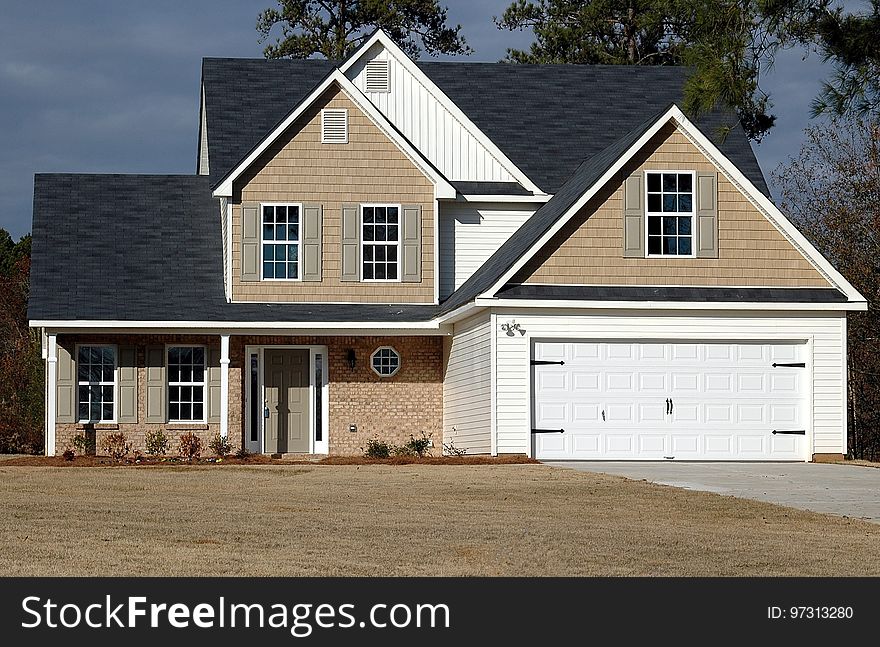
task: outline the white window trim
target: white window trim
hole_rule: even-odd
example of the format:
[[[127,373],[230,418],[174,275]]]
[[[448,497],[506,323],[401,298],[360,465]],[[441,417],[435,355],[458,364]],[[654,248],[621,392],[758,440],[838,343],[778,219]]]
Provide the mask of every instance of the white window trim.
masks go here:
[[[88,424],[117,424],[118,412],[119,376],[119,369],[118,346],[115,344],[102,344],[98,343],[90,344],[85,343],[81,344],[76,344],[74,350],[75,354],[76,382],[76,413],[77,423],[81,425]],[[94,348],[112,348],[114,352],[114,372],[113,395],[113,414],[112,419],[108,420],[94,421],[88,419],[84,420],[79,417],[79,406],[80,402],[79,393],[79,387],[82,386],[78,377],[79,363],[79,351],[81,347]],[[104,386],[103,382],[98,384]]]
[[[166,344],[165,351],[165,366],[166,374],[165,378],[166,408],[165,414],[169,424],[176,425],[199,424],[207,424],[208,414],[208,375],[209,365],[208,350],[206,346],[198,344],[174,343]],[[172,383],[170,379],[169,360],[170,348],[202,348],[204,361],[203,381],[201,383],[195,382],[184,383],[180,382]],[[192,419],[184,420],[171,418],[170,413],[171,400],[170,395],[170,388],[173,386],[199,386],[200,383],[203,388],[202,394],[203,416],[201,419]]]
[[[385,203],[364,203],[360,205],[358,222],[360,245],[359,280],[366,283],[400,283],[402,270],[401,255],[401,243],[403,220],[402,208],[401,204]],[[376,246],[376,242],[365,242],[363,234],[363,211],[364,207],[383,207],[387,208],[392,207],[398,209],[398,234],[396,242],[379,242],[380,245],[391,246],[393,245],[397,247],[397,278],[393,279],[366,279],[363,277],[364,257],[364,249],[366,245]]]
[[[302,234],[303,212],[303,203],[291,202],[260,202],[260,265],[259,263],[261,281],[266,282],[302,282]],[[266,243],[273,244],[279,244],[278,241],[266,241],[263,237],[263,207],[273,207],[297,207],[299,215],[298,234],[296,244],[298,249],[297,270],[297,278],[293,279],[287,278],[263,278],[264,246]],[[290,240],[287,244],[293,244]]]
[[[376,375],[377,375],[381,378],[389,378],[395,376],[399,371],[402,365],[402,357],[399,351],[395,348],[389,345],[385,345],[377,348],[369,355],[370,367]],[[376,370],[373,362],[376,355],[383,350],[390,350],[396,355],[398,360],[397,367],[392,373],[387,374],[383,374]]]
[[[330,145],[337,144],[349,144],[349,112],[347,108],[323,108],[321,111],[321,143]],[[343,115],[344,119],[344,123],[345,135],[344,140],[329,140],[325,138],[325,115],[328,113],[339,113]]]
[[[643,236],[644,234],[645,258],[664,258],[668,259],[681,258],[696,258],[696,208],[697,200],[696,171],[692,170],[657,169],[644,170],[644,192],[643,197],[645,218]],[[651,212],[648,208],[648,174],[687,174],[692,176],[692,209],[690,213],[684,212],[678,212],[674,214],[666,212]],[[681,254],[650,254],[648,250],[648,222],[650,216],[670,216],[672,215],[678,216],[685,215],[690,215],[692,220],[691,229],[691,254],[687,255]]]

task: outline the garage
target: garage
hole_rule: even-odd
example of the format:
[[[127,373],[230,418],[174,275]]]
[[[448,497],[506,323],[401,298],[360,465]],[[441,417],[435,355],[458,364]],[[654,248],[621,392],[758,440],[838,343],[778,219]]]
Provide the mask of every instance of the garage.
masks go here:
[[[802,343],[715,341],[578,341],[534,341],[532,351],[532,432],[534,456],[543,460],[674,460],[803,461],[811,458],[808,444],[809,388],[806,345]]]

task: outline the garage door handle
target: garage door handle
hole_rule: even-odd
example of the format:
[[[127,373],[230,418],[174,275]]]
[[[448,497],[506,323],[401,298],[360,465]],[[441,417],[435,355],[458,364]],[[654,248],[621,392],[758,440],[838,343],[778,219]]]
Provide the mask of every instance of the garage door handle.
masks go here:
[[[565,429],[544,429],[532,428],[530,432],[534,434],[555,433],[564,433]]]
[[[535,366],[544,365],[564,365],[564,361],[537,360],[536,360],[531,360],[531,365]]]
[[[805,362],[797,362],[795,363],[772,363],[772,367],[776,368],[777,367],[788,367],[805,368],[806,366]]]
[[[771,434],[777,435],[775,434],[790,435],[805,435],[805,430],[773,430]]]

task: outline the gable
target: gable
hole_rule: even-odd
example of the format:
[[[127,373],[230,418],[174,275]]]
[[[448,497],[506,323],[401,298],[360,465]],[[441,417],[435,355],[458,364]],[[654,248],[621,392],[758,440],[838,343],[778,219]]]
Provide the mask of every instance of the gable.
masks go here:
[[[233,184],[232,271],[232,301],[410,303],[434,303],[434,184],[346,94],[334,83],[297,118]],[[318,282],[241,282],[241,203],[272,203],[321,204],[323,212],[322,245],[322,280]],[[422,271],[420,283],[374,283],[341,281],[342,204],[416,204],[421,206]],[[348,111],[348,144],[321,144],[321,110],[325,108],[342,108]]]
[[[436,89],[431,88],[422,74],[413,74],[413,63],[400,51],[394,51],[377,41],[351,63],[344,73],[352,82],[405,137],[449,180],[516,182],[524,180],[510,162],[496,154],[473,125],[468,123],[440,98]],[[367,64],[374,60],[387,61],[390,82],[387,92],[370,92],[367,85]]]
[[[648,170],[671,170],[718,171],[715,165],[674,125],[670,124],[661,129],[608,184],[583,206],[580,210],[513,278],[512,283],[576,285],[710,286],[771,287],[830,287],[828,281],[804,256],[752,203],[723,173],[718,172],[718,258],[673,258],[669,257],[625,258],[623,254],[623,182],[632,173]]]

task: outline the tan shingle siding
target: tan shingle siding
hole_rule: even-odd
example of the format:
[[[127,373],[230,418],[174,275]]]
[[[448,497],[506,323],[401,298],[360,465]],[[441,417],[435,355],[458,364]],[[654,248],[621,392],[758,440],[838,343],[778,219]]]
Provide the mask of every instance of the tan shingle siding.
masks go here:
[[[232,241],[233,301],[412,303],[432,303],[434,299],[434,200],[433,184],[342,91],[331,89],[291,126],[290,131],[268,150],[234,186]],[[318,203],[323,205],[323,280],[319,282],[271,282],[241,283],[241,202],[275,202]],[[418,283],[373,283],[341,282],[341,206],[346,203],[420,204],[422,211],[422,281]],[[349,112],[349,144],[322,144],[320,140],[321,111],[323,107],[347,108]]]
[[[715,166],[677,130],[669,127],[659,133],[632,163],[612,180],[611,187],[599,193],[547,246],[552,253],[539,253],[519,274],[515,282],[569,284],[807,287],[828,287],[828,282],[774,226],[720,172],[718,179],[719,258],[624,258],[622,251],[622,181],[629,175],[640,170],[679,170],[716,171]]]

